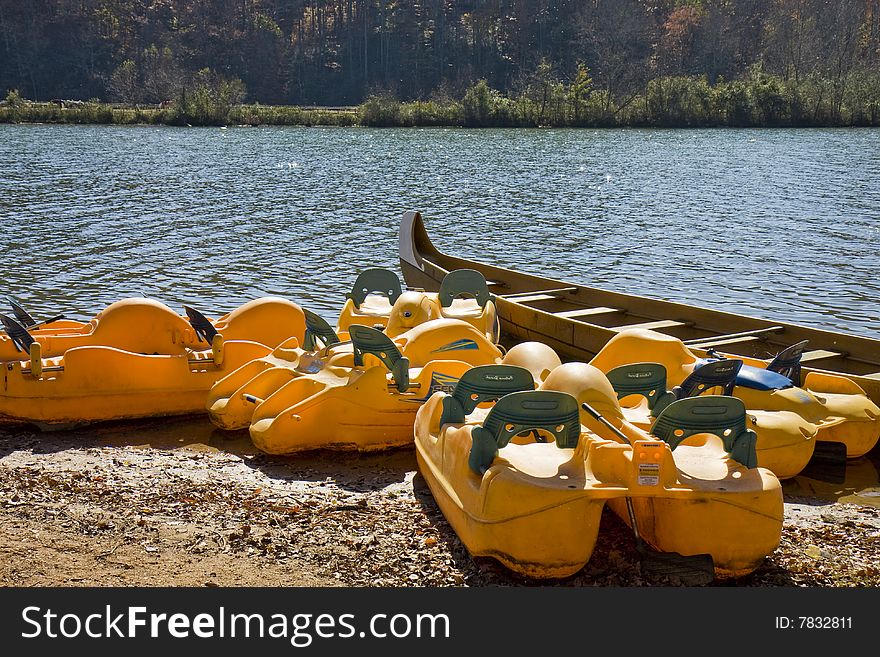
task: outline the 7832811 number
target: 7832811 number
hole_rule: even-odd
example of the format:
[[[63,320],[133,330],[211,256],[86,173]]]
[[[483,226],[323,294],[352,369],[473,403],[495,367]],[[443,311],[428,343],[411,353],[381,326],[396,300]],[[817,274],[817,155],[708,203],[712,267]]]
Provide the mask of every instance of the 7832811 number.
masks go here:
[[[827,617],[799,616],[799,624],[801,629],[852,629],[852,617]]]

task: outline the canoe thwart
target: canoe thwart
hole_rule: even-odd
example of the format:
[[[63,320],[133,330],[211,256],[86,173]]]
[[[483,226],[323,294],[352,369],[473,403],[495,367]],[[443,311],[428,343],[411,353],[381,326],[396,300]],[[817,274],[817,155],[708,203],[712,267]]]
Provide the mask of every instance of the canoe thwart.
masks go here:
[[[741,332],[693,339],[684,341],[685,345],[699,349],[736,343],[745,338],[752,339],[759,339],[768,334],[782,332],[785,330],[783,326],[771,326],[769,327]]]
[[[719,347],[756,341],[764,340],[763,336],[749,335],[747,336],[743,336],[721,339],[715,339],[703,338],[704,342],[698,342],[687,345],[697,349],[713,349]]]
[[[537,290],[499,295],[501,298],[514,301],[520,302],[525,298],[532,296],[543,295],[547,295],[551,298],[555,298],[567,294],[577,292],[579,288],[575,286],[571,286],[571,287]]]
[[[668,328],[672,328],[684,326],[692,326],[695,322],[672,320],[659,320],[654,321],[611,327],[607,327],[612,331],[619,332],[631,329],[635,329],[658,330]]]
[[[834,351],[820,349],[804,352],[801,357],[801,362],[807,362],[838,357],[845,357],[847,353]]]
[[[623,309],[607,307],[588,307],[572,310],[556,312],[552,313],[554,316],[562,318],[574,319],[581,317],[603,314],[624,312]]]

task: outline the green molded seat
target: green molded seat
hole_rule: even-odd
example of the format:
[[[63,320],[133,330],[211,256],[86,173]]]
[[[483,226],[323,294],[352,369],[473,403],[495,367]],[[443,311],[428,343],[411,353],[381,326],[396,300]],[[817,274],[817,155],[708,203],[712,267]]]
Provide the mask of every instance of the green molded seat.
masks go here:
[[[308,351],[314,351],[317,347],[317,340],[319,340],[326,346],[339,343],[340,339],[334,330],[327,321],[315,313],[303,308],[305,314],[306,328],[303,345],[303,348]]]
[[[14,319],[4,314],[0,314],[0,321],[15,347],[20,351],[26,354],[30,354],[30,347],[36,341],[24,326]]]
[[[757,467],[756,443],[758,435],[752,430],[747,428],[746,421],[747,413],[744,403],[738,398],[720,395],[705,395],[678,400],[668,405],[656,419],[651,429],[652,434],[668,443],[673,450],[687,437],[701,433],[711,433],[720,437],[731,458],[750,468]]]
[[[451,306],[454,299],[463,296],[475,299],[480,308],[485,308],[486,304],[490,300],[490,295],[485,277],[480,272],[470,269],[459,269],[447,273],[440,285],[438,296],[441,306],[445,308]]]
[[[743,361],[736,359],[723,359],[706,362],[696,367],[690,375],[678,386],[673,387],[673,391],[678,399],[700,395],[705,391],[717,387],[723,388],[723,395],[732,395],[736,382],[736,378],[743,365]]]
[[[357,278],[350,293],[346,293],[346,298],[352,299],[358,309],[369,294],[380,294],[386,296],[392,305],[402,293],[401,283],[396,273],[390,270],[382,268],[370,268],[360,273]]]
[[[667,389],[667,370],[661,363],[636,363],[615,368],[608,372],[606,376],[620,399],[630,395],[642,395],[647,399],[649,408],[653,416],[658,415],[662,410],[676,399],[676,395]]]
[[[377,357],[387,368],[391,373],[399,392],[406,392],[409,387],[409,359],[403,356],[397,347],[386,334],[373,328],[359,325],[351,325],[349,329],[354,355],[354,363],[356,367],[364,367],[364,354],[368,353]]]
[[[440,422],[441,427],[446,424],[464,422],[466,415],[470,414],[480,403],[499,399],[510,393],[534,390],[534,380],[530,371],[522,367],[510,365],[484,365],[474,367],[464,373],[456,384],[452,394],[443,399],[443,409]]]
[[[472,427],[472,445],[469,457],[469,467],[478,474],[483,474],[491,465],[499,450],[507,445],[512,438],[527,431],[544,430],[554,435],[558,448],[572,448],[577,446],[580,435],[579,407],[575,397],[568,393],[556,391],[533,390],[511,393],[501,398],[490,411],[481,426]]]
[[[188,318],[189,322],[199,337],[205,340],[208,344],[212,343],[214,337],[218,332],[212,323],[199,311],[185,304],[184,308]]]

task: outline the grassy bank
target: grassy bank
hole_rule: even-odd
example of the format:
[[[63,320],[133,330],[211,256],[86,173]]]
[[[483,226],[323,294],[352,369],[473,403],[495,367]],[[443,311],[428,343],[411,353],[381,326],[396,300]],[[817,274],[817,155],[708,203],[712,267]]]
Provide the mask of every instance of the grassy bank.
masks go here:
[[[0,123],[29,122],[95,124],[238,125],[312,125],[395,127],[441,126],[462,127],[802,127],[880,126],[880,73],[839,82],[815,77],[795,82],[759,72],[742,79],[710,85],[705,77],[668,77],[651,80],[637,94],[621,97],[594,87],[589,77],[579,78],[570,84],[548,81],[514,96],[504,95],[481,81],[469,88],[461,97],[402,102],[389,95],[374,95],[356,107],[315,108],[253,104],[232,104],[206,93],[183,93],[174,101],[156,105],[134,105],[73,101],[33,102],[12,91],[0,105]]]
[[[212,125],[325,125],[345,126],[356,125],[359,121],[357,108],[305,108],[288,106],[236,105],[222,112],[191,114],[181,110],[176,104],[166,107],[148,105],[144,106],[75,101],[49,102],[24,101],[14,106],[0,104],[0,123],[23,123],[149,125],[207,126]]]

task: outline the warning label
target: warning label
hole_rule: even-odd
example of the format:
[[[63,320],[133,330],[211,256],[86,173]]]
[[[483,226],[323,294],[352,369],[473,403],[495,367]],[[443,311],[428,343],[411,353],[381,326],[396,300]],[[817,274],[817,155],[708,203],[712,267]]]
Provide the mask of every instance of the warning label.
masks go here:
[[[638,485],[643,486],[655,486],[659,484],[660,467],[660,463],[640,463],[638,466]]]

